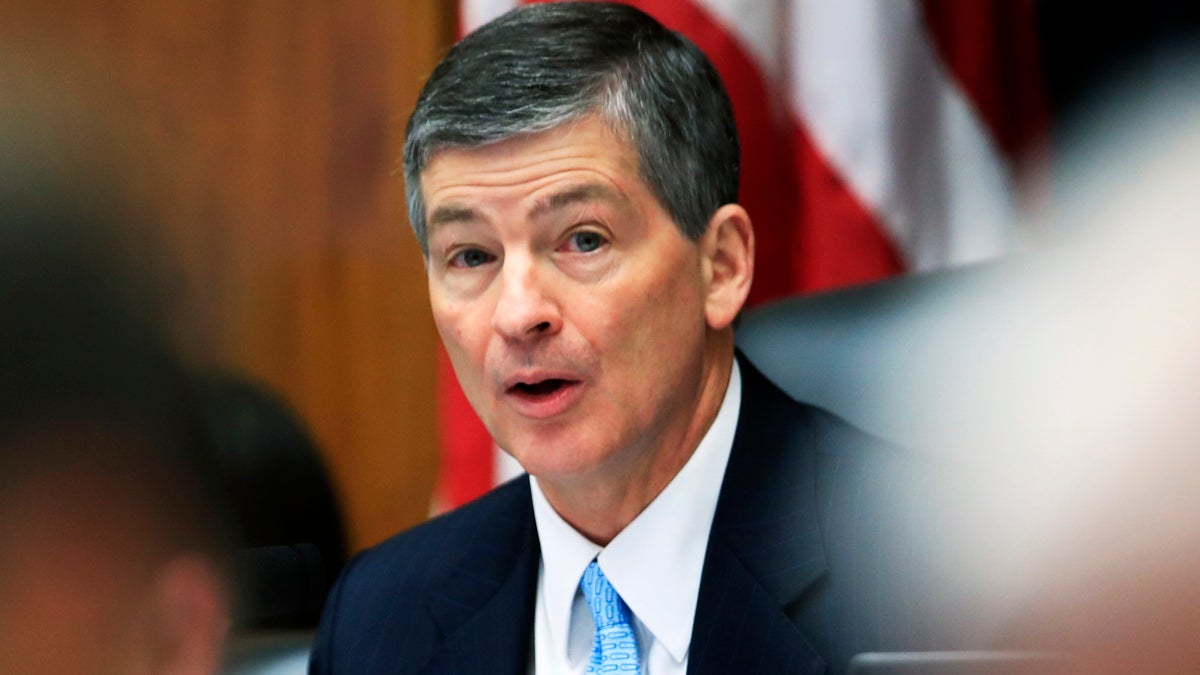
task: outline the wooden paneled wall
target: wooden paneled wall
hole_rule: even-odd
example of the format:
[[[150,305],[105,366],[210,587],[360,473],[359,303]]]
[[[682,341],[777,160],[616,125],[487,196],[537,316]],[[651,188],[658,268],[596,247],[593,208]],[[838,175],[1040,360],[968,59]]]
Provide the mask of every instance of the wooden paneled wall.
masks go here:
[[[10,70],[24,68],[66,88],[73,82],[93,89],[146,150],[127,168],[131,181],[152,187],[171,261],[182,281],[175,326],[184,350],[195,361],[246,372],[274,387],[301,413],[326,456],[344,505],[354,549],[369,545],[426,517],[436,464],[434,413],[435,334],[429,314],[422,261],[406,220],[398,161],[405,119],[424,78],[449,43],[454,29],[453,0],[178,0],[108,0],[53,2],[3,0],[0,4],[0,52]]]

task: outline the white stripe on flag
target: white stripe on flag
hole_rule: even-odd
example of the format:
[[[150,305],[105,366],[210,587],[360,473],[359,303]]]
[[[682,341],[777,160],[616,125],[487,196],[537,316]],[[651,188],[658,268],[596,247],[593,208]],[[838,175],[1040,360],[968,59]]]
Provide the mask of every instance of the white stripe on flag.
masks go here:
[[[788,28],[786,17],[788,0],[763,1],[759,0],[695,0],[694,4],[704,10],[718,21],[741,47],[755,62],[763,76],[775,91],[781,92],[786,82],[787,51],[790,40],[786,32]]]
[[[515,7],[520,3],[516,0],[460,0],[460,18],[463,31],[467,33],[501,15]]]
[[[800,121],[808,127],[822,153],[882,221],[914,269],[927,269],[993,257],[1009,250],[1013,239],[1014,199],[1006,164],[970,103],[951,78],[931,44],[918,7],[911,1],[841,0],[837,2],[795,0],[791,14],[791,100]]]

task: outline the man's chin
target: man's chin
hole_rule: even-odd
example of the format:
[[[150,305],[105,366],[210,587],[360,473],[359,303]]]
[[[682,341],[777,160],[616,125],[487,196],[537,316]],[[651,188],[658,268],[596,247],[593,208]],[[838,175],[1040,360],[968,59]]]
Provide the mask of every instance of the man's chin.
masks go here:
[[[577,482],[588,480],[595,472],[599,463],[598,459],[589,455],[564,454],[562,448],[567,446],[558,446],[554,448],[527,447],[517,452],[509,453],[527,473],[535,477],[541,482],[559,485],[567,485]]]

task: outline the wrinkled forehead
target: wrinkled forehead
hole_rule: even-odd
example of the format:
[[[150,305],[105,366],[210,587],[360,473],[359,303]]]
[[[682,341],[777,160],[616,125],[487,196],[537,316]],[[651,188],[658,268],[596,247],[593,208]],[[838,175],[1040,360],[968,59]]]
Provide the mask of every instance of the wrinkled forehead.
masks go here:
[[[446,226],[486,222],[494,217],[517,218],[525,222],[547,222],[565,211],[594,206],[614,214],[654,208],[646,203],[654,198],[637,173],[637,163],[631,150],[593,121],[576,128],[563,127],[544,134],[482,148],[447,150],[429,163],[422,186],[428,204],[427,227],[431,238]]]
[[[510,184],[558,172],[594,170],[612,178],[633,179],[639,176],[639,159],[632,145],[613,131],[595,115],[588,115],[543,131],[516,135],[492,142],[468,146],[450,146],[440,149],[429,158],[420,174],[423,195],[431,207],[433,197],[446,185],[481,186]]]

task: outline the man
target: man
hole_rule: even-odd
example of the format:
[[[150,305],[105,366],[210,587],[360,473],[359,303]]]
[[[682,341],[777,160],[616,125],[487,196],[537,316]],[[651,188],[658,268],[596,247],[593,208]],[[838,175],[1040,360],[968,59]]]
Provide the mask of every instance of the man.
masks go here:
[[[329,599],[310,666],[315,673],[572,673],[618,671],[649,673],[842,672],[857,651],[925,646],[953,615],[923,608],[926,599],[954,592],[912,571],[939,573],[922,550],[910,551],[910,498],[927,492],[896,451],[821,411],[792,402],[735,352],[733,327],[753,277],[754,237],[749,215],[737,203],[739,148],[730,105],[714,68],[693,45],[635,9],[600,2],[524,6],[465,37],[434,70],[411,117],[404,151],[410,217],[426,258],[432,313],[464,390],[496,441],[529,473],[472,504],[393,539],[353,560]]]

